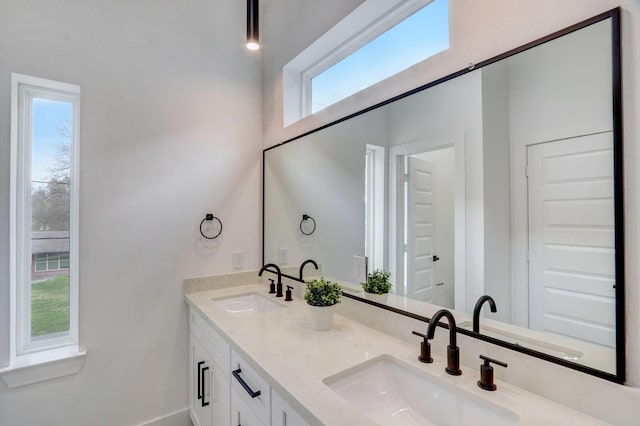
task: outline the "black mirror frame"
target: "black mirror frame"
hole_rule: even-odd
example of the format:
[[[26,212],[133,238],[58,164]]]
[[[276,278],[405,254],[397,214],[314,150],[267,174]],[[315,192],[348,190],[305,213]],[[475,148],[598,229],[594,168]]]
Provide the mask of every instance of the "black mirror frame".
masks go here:
[[[615,8],[487,60],[481,62],[472,67],[466,68],[369,107],[270,147],[263,150],[262,169],[262,265],[265,263],[264,245],[265,241],[265,166],[266,152],[311,134],[422,91],[511,56],[607,19],[611,19],[612,29],[612,97],[614,167],[615,260],[616,296],[616,373],[610,373],[563,359],[541,352],[467,330],[458,327],[456,332],[499,346],[613,382],[624,384],[626,376],[625,353],[626,349],[625,330],[625,293],[624,224],[623,123],[620,8]],[[405,316],[428,323],[429,318],[388,306],[343,292],[344,296]],[[300,282],[305,282],[297,277],[282,273],[285,277]]]

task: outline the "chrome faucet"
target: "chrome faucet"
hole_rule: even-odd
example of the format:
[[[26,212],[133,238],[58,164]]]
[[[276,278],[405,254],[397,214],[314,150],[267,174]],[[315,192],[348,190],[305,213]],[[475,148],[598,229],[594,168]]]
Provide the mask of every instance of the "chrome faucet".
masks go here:
[[[473,312],[473,332],[478,333],[480,332],[480,312],[482,307],[485,302],[488,302],[490,306],[491,312],[495,313],[497,310],[496,305],[494,299],[488,295],[484,295],[479,298],[474,307]]]
[[[299,269],[299,279],[302,280],[303,280],[303,270],[306,265],[306,264],[311,263],[315,268],[317,270],[319,269],[318,265],[314,260],[310,259],[308,259],[302,263]]]
[[[447,318],[449,325],[449,344],[447,347],[447,366],[444,371],[451,375],[461,375],[459,356],[459,348],[456,341],[456,322],[452,313],[445,309],[441,309],[434,314],[431,319],[428,326],[425,339],[429,340],[434,338],[435,330],[439,320],[443,317]]]
[[[282,274],[280,269],[277,265],[273,263],[269,263],[269,264],[264,265],[261,269],[258,275],[261,276],[265,270],[269,270],[270,272],[274,272],[274,271],[267,269],[267,268],[271,267],[275,268],[275,271],[277,273],[278,279],[277,284],[276,297],[283,297],[283,293]]]

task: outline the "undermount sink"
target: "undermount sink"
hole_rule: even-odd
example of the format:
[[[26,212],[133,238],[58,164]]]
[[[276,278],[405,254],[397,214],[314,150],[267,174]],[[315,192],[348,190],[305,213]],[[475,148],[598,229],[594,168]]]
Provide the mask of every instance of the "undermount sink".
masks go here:
[[[280,309],[286,306],[258,292],[250,292],[248,293],[238,294],[212,299],[216,304],[234,317],[244,317],[253,315],[264,312]]]
[[[389,355],[382,355],[324,379],[324,383],[343,398],[377,422],[386,425],[472,425],[489,424],[493,426],[515,425],[521,417],[511,411],[483,399],[438,377],[430,375],[419,369]]]
[[[583,352],[564,346],[548,342],[528,336],[489,326],[480,324],[480,333],[484,335],[513,343],[517,345],[555,356],[570,361],[578,361],[584,354]],[[472,330],[472,325],[471,321],[464,321],[457,326],[465,329]]]

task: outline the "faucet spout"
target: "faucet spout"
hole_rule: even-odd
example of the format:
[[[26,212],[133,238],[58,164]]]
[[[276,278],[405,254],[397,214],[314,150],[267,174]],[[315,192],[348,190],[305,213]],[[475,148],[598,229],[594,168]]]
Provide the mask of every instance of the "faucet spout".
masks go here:
[[[460,368],[459,353],[459,347],[457,346],[456,329],[456,322],[452,313],[446,309],[441,309],[433,315],[429,323],[426,334],[426,339],[433,339],[438,322],[442,317],[446,317],[449,324],[449,344],[447,347],[447,366],[444,371],[451,375],[459,375],[463,373]]]
[[[314,266],[317,271],[319,269],[318,265],[314,260],[310,259],[308,259],[302,263],[299,269],[299,279],[302,280],[303,280],[303,270],[306,265],[310,263]]]
[[[271,263],[264,265],[260,270],[258,276],[262,276],[263,272],[267,270],[271,272],[275,272],[273,270],[267,269],[270,268],[274,268],[276,274],[277,272],[278,279],[277,284],[276,297],[284,297],[283,292],[282,275],[281,270],[277,265],[273,263]]]
[[[490,306],[491,312],[495,313],[497,310],[496,305],[494,299],[488,295],[484,295],[479,298],[474,307],[473,312],[473,332],[478,333],[480,332],[480,312],[482,307],[485,302],[488,302]]]

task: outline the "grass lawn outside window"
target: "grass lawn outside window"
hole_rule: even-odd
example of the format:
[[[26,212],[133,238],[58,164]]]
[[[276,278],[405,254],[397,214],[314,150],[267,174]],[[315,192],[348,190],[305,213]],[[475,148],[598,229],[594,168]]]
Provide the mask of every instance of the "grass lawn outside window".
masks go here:
[[[59,275],[42,281],[34,282],[31,288],[31,333],[32,337],[44,336],[69,331],[69,275]]]

